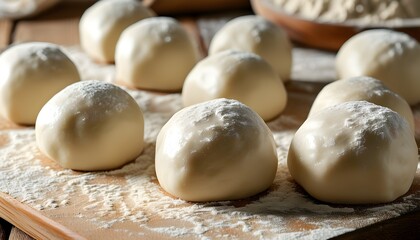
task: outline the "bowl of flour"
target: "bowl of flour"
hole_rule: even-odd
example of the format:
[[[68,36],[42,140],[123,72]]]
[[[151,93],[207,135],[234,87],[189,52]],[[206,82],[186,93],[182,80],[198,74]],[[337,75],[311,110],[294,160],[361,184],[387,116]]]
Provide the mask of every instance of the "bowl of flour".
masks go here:
[[[420,1],[412,0],[252,0],[252,5],[255,12],[282,26],[289,34],[292,39],[296,41],[311,46],[331,50],[338,50],[345,41],[355,34],[366,29],[379,28],[387,28],[404,32],[420,40]]]

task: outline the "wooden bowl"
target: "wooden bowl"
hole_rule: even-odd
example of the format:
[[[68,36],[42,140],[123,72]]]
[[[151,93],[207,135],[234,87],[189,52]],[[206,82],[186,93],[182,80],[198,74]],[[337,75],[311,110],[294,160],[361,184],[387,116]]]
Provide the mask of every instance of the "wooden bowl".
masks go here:
[[[336,51],[341,47],[344,42],[354,35],[364,30],[378,28],[387,28],[407,33],[408,34],[420,41],[420,20],[405,20],[400,24],[391,27],[383,25],[364,25],[340,23],[329,23],[313,21],[301,18],[284,12],[280,7],[275,5],[272,0],[251,0],[252,7],[255,12],[256,13],[277,24],[283,27],[292,39],[296,41],[312,47]]]

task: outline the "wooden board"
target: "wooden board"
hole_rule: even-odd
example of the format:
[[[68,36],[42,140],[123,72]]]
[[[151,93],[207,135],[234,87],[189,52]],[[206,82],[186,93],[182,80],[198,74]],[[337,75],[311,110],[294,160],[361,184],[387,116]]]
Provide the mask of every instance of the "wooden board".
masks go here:
[[[38,239],[60,239],[67,238],[84,239],[127,239],[150,238],[168,239],[174,237],[193,239],[202,238],[293,238],[302,236],[320,238],[331,237],[416,210],[420,204],[420,172],[418,172],[413,185],[407,194],[390,204],[359,206],[326,204],[313,199],[293,181],[288,172],[285,162],[288,145],[295,131],[305,119],[312,102],[319,91],[327,82],[333,79],[333,54],[312,50],[296,48],[294,52],[295,62],[292,82],[287,85],[289,103],[284,113],[268,124],[273,132],[278,146],[279,164],[276,180],[268,191],[251,198],[239,201],[230,201],[211,203],[190,203],[175,199],[167,195],[158,185],[153,168],[156,132],[171,115],[182,107],[179,93],[165,94],[127,89],[143,109],[146,121],[146,147],[142,155],[135,161],[118,170],[106,172],[77,172],[60,168],[56,163],[41,154],[36,146],[33,128],[17,126],[4,120],[0,121],[0,190],[9,194],[0,194],[0,217],[4,218]],[[68,48],[70,55],[79,66],[83,78],[95,78],[106,81],[113,80],[114,65],[96,65],[77,48]],[[420,139],[420,108],[415,106],[414,110],[417,122],[416,137]],[[321,69],[314,78],[313,69]]]
[[[16,26],[15,33],[13,37],[13,42],[43,41],[63,45],[76,45],[79,41],[79,32],[78,25],[80,17],[89,6],[93,4],[92,0],[85,1],[81,1],[65,1],[40,15],[26,19],[20,20]]]
[[[6,221],[2,219],[0,219],[0,240],[7,240],[9,237],[10,232],[12,227],[11,224]]]
[[[11,36],[13,24],[14,23],[10,20],[1,20],[0,18],[0,50],[8,46]]]
[[[418,207],[418,175],[410,192],[404,197],[391,204],[370,206],[339,206],[324,204],[312,199],[300,188],[294,184],[287,172],[283,162],[279,169],[278,178],[270,191],[253,198],[243,201],[225,202],[213,204],[199,204],[181,203],[169,197],[159,188],[152,172],[148,172],[150,179],[149,183],[159,196],[149,210],[143,210],[148,217],[147,221],[138,219],[113,222],[122,218],[114,210],[124,212],[119,202],[110,208],[110,216],[97,216],[103,207],[103,200],[89,199],[80,184],[72,194],[64,193],[68,199],[62,200],[63,186],[54,182],[51,190],[48,185],[40,189],[33,189],[32,193],[43,192],[42,199],[20,198],[17,192],[8,195],[0,194],[0,216],[21,228],[32,236],[40,239],[87,238],[128,238],[146,237],[167,238],[175,235],[181,238],[193,238],[223,236],[258,238],[268,229],[264,227],[258,228],[258,222],[254,218],[271,218],[269,224],[278,224],[268,233],[274,236],[293,237],[305,235],[316,236],[329,232],[330,236],[357,229],[375,222],[380,223],[384,220],[408,212],[415,211]],[[316,93],[328,82],[334,80],[335,76],[332,66],[333,54],[306,49],[295,49],[295,55],[293,79],[298,80],[288,84],[289,104],[285,114],[269,124],[281,146],[285,144],[281,139],[288,139],[304,119]],[[40,155],[33,140],[33,129],[21,127],[0,119],[0,160],[19,160],[23,167],[34,174],[38,171],[42,179],[57,179],[56,173],[63,174],[61,177],[75,181],[87,178],[95,178],[85,182],[86,186],[100,189],[127,187],[127,180],[134,176],[133,172],[92,173],[64,172],[53,162]],[[7,35],[7,40],[2,30],[12,34],[13,26],[12,21],[0,22],[0,36],[2,41],[26,41],[42,40],[67,45],[78,44],[77,23],[83,9],[93,1],[68,0],[39,16],[17,22],[15,36]],[[203,55],[214,33],[228,20],[239,15],[250,14],[246,11],[188,17],[178,17],[200,44]],[[171,114],[166,113],[168,102],[174,102],[179,106],[179,98],[176,94],[164,96],[132,91],[141,106],[148,110],[149,117],[161,113],[166,120]],[[71,49],[72,55],[78,62],[84,79],[93,78],[111,81],[113,77],[113,66],[92,64],[78,49]],[[122,203],[127,201],[133,209],[139,209],[151,202],[133,203],[133,197],[125,196],[132,194],[132,189],[125,189]],[[311,205],[300,207],[284,207],[288,195]],[[171,209],[182,214],[181,218],[162,216],[161,212],[169,209],[173,204],[180,204]],[[154,137],[149,135],[147,155],[153,155]],[[23,184],[31,185],[37,178],[22,179],[19,175],[12,182],[23,180]],[[15,148],[18,153],[11,156],[2,154],[7,147]],[[13,229],[10,238],[22,239],[22,232]],[[0,178],[10,174],[10,168],[0,168]],[[420,126],[420,111],[415,106],[416,124]],[[255,206],[269,208],[255,213]],[[286,148],[282,147],[279,151],[283,160]],[[266,200],[272,197],[273,201],[268,205]],[[284,194],[283,189],[295,190]],[[420,130],[416,127],[417,141]],[[138,166],[140,162],[135,162],[130,166]],[[146,173],[143,168],[136,173]],[[151,95],[155,96],[154,100],[148,99]],[[8,181],[3,178],[0,185]]]

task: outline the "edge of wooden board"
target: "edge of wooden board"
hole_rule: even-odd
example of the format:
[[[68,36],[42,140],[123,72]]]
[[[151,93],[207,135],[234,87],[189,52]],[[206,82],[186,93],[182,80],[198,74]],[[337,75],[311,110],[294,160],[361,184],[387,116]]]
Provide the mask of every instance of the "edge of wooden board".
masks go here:
[[[6,194],[0,191],[0,217],[4,219],[12,224],[17,227],[21,229],[29,235],[37,239],[87,239],[72,231],[60,224],[51,220],[43,215],[38,211],[25,205],[17,200]]]

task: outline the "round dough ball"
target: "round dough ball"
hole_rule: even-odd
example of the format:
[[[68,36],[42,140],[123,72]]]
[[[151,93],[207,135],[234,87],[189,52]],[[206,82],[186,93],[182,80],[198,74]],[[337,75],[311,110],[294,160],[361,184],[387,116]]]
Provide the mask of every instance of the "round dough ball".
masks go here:
[[[276,174],[278,162],[275,143],[271,132],[262,119],[248,107],[235,100],[217,99],[185,108],[178,112],[164,125],[157,138],[155,165],[157,177],[162,188],[172,195],[188,201],[212,201],[241,199],[254,195],[265,190],[270,187]]]
[[[319,200],[334,203],[357,204],[382,203],[392,201],[407,192],[411,185],[416,172],[418,162],[417,147],[412,131],[407,123],[399,114],[387,108],[363,101],[356,101],[343,103],[326,108],[308,118],[295,134],[290,147],[287,161],[289,170],[293,178],[311,195]]]
[[[391,91],[386,87],[385,87],[381,81],[370,77],[360,76],[336,81],[325,86],[317,96],[311,108],[309,115],[310,116],[319,111],[327,107],[335,105],[340,103],[352,101],[366,101],[385,107],[387,107],[403,116],[407,121],[413,132],[415,130],[413,114],[409,105],[406,101],[397,94]]]
[[[185,81],[182,93],[183,104],[187,106],[206,101],[218,98],[229,98],[238,100],[247,105],[259,114],[265,120],[271,120],[283,111],[287,102],[287,93],[281,80],[268,63],[258,56],[252,53],[232,51],[225,51],[207,57],[197,64],[189,74]]]
[[[292,64],[292,46],[286,33],[278,26],[259,16],[243,16],[234,19],[228,23],[218,31],[212,40],[209,49],[209,54],[217,53],[226,50],[233,50],[251,52],[260,56],[268,62],[279,75],[281,79],[285,82],[290,79]]]
[[[16,45],[9,48],[0,55],[0,115],[5,118],[18,124],[33,125],[39,112],[44,104],[55,94],[67,86],[80,80],[79,72],[74,64],[65,53],[62,52],[59,46],[48,43],[35,42]]]
[[[346,78],[358,76],[370,76],[380,80],[391,90],[395,92],[405,99],[410,104],[415,104],[420,102],[420,46],[415,39],[406,34],[389,30],[379,29],[374,30],[368,30],[354,36],[350,39],[342,46],[337,55],[336,64],[337,71],[340,78]]]
[[[114,57],[116,45],[119,38],[124,29],[136,22],[145,18],[148,18],[156,15],[153,11],[142,5],[142,2],[134,0],[101,0],[96,3],[86,10],[80,20],[79,26],[80,42],[83,49],[90,57],[99,62],[106,63],[114,62]]]
[[[37,144],[42,153],[59,163],[62,167],[77,170],[87,171],[96,170],[105,170],[117,168],[130,161],[134,160],[142,151],[144,143],[144,121],[142,112],[134,99],[124,90],[114,85],[98,81],[83,81],[69,86],[54,96],[42,109],[37,119],[35,128]]]
[[[193,40],[178,22],[172,18],[164,17],[157,17],[143,20],[131,26],[124,31],[117,45],[116,54],[116,68],[117,80],[137,88],[165,91],[177,91],[181,89],[186,76],[196,63],[199,58],[198,50]]]

